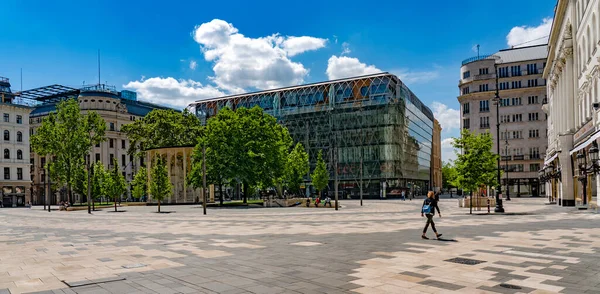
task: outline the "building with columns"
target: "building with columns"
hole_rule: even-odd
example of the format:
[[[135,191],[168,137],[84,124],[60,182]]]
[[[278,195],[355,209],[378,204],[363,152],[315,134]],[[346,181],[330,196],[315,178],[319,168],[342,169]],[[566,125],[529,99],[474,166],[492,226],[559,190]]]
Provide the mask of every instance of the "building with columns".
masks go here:
[[[600,189],[600,179],[593,171],[597,162],[593,159],[600,136],[600,120],[598,116],[600,108],[599,84],[600,46],[600,0],[559,0],[555,9],[555,15],[549,39],[548,65],[544,71],[544,76],[547,80],[548,102],[543,109],[548,115],[548,148],[543,168],[540,172],[540,177],[545,181],[549,200],[563,206],[581,206],[596,205],[597,194]]]
[[[547,47],[543,45],[534,46],[506,49],[491,55],[482,55],[463,60],[461,68],[458,100],[461,105],[461,128],[476,133],[490,132],[494,141],[493,153],[497,152],[496,143],[500,140],[501,164],[505,172],[501,180],[505,197],[536,196],[545,194],[544,187],[539,184],[538,171],[542,165],[547,143],[546,136],[546,118],[542,110],[542,104],[546,97],[545,79],[541,76],[546,63]],[[496,114],[496,106],[494,100],[496,92],[496,81],[499,89],[499,118]],[[499,120],[500,130],[499,137],[495,126]]]
[[[442,129],[441,125],[437,119],[434,119],[433,131],[432,152],[432,158],[431,162],[432,168],[431,174],[432,180],[432,187],[435,192],[441,191],[442,187],[442,167],[441,144],[441,133]]]

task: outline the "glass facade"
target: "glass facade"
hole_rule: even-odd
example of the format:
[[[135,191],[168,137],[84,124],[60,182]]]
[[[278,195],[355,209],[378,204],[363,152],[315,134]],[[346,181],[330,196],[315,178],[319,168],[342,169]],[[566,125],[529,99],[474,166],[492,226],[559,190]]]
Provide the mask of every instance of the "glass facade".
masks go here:
[[[309,154],[311,170],[315,167],[318,150],[322,151],[331,174],[330,191],[333,191],[334,167],[338,172],[340,198],[359,198],[360,182],[363,186],[363,195],[364,199],[398,198],[403,190],[410,194],[423,195],[430,189],[433,128],[433,114],[396,76],[389,74],[374,75],[287,88],[256,93],[239,95],[200,101],[190,105],[203,122],[216,114],[219,109],[226,106],[233,108],[259,106],[278,119],[280,123],[286,126],[295,142],[301,142]],[[310,187],[310,178],[306,176],[306,184]]]

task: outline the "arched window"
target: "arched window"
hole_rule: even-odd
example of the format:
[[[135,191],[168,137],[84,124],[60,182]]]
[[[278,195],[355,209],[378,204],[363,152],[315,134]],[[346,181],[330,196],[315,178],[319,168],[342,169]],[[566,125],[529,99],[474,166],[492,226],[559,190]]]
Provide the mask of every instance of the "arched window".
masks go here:
[[[10,159],[10,153],[9,149],[4,149],[4,159]]]
[[[22,160],[23,158],[23,154],[21,150],[17,150],[17,159]]]
[[[9,141],[10,139],[10,132],[7,130],[5,130],[4,133],[4,139],[5,141]]]
[[[22,142],[23,140],[22,132],[18,131],[17,134],[17,142]]]

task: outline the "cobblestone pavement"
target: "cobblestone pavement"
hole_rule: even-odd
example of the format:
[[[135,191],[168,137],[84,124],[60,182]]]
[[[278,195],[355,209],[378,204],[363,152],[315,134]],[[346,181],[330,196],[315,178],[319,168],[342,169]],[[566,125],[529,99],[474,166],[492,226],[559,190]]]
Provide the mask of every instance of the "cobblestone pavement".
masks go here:
[[[437,229],[444,234],[444,240],[421,240],[420,235],[424,222],[419,213],[421,201],[365,201],[363,208],[355,201],[345,201],[341,210],[307,208],[209,209],[206,217],[199,206],[163,206],[162,210],[172,213],[155,214],[156,207],[124,207],[125,212],[99,211],[90,216],[85,212],[45,212],[40,209],[0,209],[0,294],[36,292],[45,293],[348,293],[600,293],[600,213],[544,205],[544,199],[514,199],[505,205],[508,213],[504,215],[468,214],[468,209],[458,209],[457,199],[443,199],[440,204],[443,218],[436,218]]]

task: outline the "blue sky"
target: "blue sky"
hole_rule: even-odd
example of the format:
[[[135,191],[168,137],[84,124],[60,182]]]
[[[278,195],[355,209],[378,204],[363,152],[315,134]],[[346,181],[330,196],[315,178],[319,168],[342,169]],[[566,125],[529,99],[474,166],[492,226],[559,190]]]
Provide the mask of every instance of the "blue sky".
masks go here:
[[[472,48],[479,43],[482,54],[491,53],[515,44],[547,35],[555,3],[549,0],[427,1],[360,2],[356,1],[167,1],[48,1],[4,0],[0,25],[0,76],[10,77],[14,91],[20,88],[20,69],[23,68],[23,88],[27,89],[52,84],[75,86],[97,82],[97,49],[101,52],[102,73],[101,82],[137,91],[140,99],[181,108],[192,100],[226,94],[311,82],[384,70],[398,74],[420,99],[437,113],[444,129],[443,139],[458,135],[457,86],[461,61],[476,54]],[[453,157],[445,144],[444,159]]]

